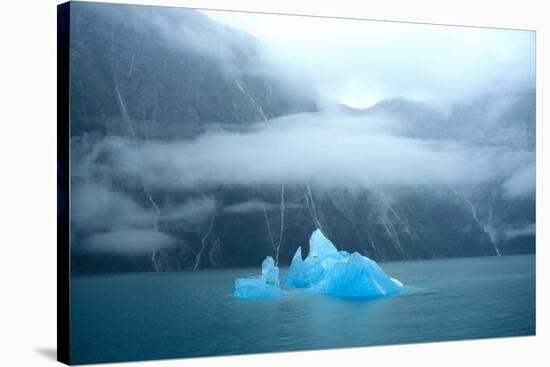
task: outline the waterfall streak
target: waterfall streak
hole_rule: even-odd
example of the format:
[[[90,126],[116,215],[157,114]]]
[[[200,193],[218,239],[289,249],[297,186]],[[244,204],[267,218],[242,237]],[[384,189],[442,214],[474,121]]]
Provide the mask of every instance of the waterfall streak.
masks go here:
[[[159,230],[158,225],[160,214],[160,208],[156,202],[153,198],[148,186],[147,178],[145,174],[145,170],[142,164],[140,168],[139,174],[142,190],[154,211],[153,227],[156,232]],[[138,147],[136,133],[132,122],[129,116],[126,105],[125,101],[122,96],[118,87],[118,84],[115,84],[115,91],[119,105],[122,115],[128,126],[132,139],[132,141],[136,148]],[[154,250],[152,254],[152,261],[156,271],[159,271],[159,267],[156,260],[156,251]],[[138,148],[138,150],[141,155],[141,151]]]
[[[284,230],[285,210],[285,186],[283,183],[281,186],[281,193],[280,214],[280,232],[279,239],[276,251],[276,255],[275,264],[277,266],[279,261],[279,257],[280,249],[283,237]]]
[[[399,236],[394,227],[393,224],[384,217],[380,217],[380,221],[384,227],[388,235],[396,245],[397,248],[401,254],[404,260],[406,258],[405,255],[402,245],[399,239]]]
[[[266,207],[264,202],[262,202],[262,207],[265,221],[268,234],[269,235],[272,247],[275,248],[275,243],[274,238],[272,233],[270,224],[268,216]]]
[[[309,185],[306,185],[306,191],[305,193],[306,203],[310,212],[310,214],[313,220],[316,227],[322,231],[323,229],[320,221],[318,215],[311,189]]]
[[[195,263],[193,269],[194,271],[198,270],[200,263],[201,258],[206,246],[206,241],[211,232],[213,228],[216,216],[216,214],[214,214],[211,219],[207,233],[201,238],[201,247],[199,251],[196,256]]]
[[[380,199],[384,205],[386,209],[385,215],[387,219],[387,213],[388,211],[392,214],[402,227],[401,229],[406,233],[411,240],[419,239],[418,236],[413,233],[410,228],[410,224],[406,216],[402,213],[398,213],[396,209],[392,206],[395,206],[402,211],[403,211],[397,203],[393,202],[389,202],[384,198],[380,195]]]
[[[494,199],[494,192],[492,198],[489,204],[489,211],[487,221],[487,223],[483,223],[480,219],[478,215],[477,210],[474,204],[464,195],[453,189],[454,194],[458,197],[462,199],[470,208],[473,219],[483,232],[487,235],[492,246],[497,256],[501,256],[500,251],[496,243],[496,237],[494,229],[492,225],[492,221],[493,215],[492,207]]]
[[[156,272],[160,271],[159,270],[159,265],[157,264],[156,257],[156,251],[153,251],[152,253],[151,260],[155,269]]]
[[[268,120],[262,108],[257,102],[252,95],[249,94],[243,87],[237,79],[234,79],[235,83],[239,90],[248,97],[255,106],[260,115],[264,121],[265,122],[269,121]]]

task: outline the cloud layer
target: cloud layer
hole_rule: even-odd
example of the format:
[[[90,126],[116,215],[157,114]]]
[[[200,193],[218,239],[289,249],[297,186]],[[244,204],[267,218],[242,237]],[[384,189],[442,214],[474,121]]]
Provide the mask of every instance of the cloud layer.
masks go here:
[[[155,251],[171,248],[181,241],[181,240],[163,233],[147,230],[129,230],[118,230],[110,232],[94,234],[86,240],[84,249],[89,251],[98,252],[121,255],[137,255],[150,254]]]
[[[160,142],[147,141],[138,146],[123,138],[110,138],[105,140],[103,148],[108,151],[114,162],[114,170],[130,176],[138,176],[140,166],[148,172],[150,183],[154,188],[185,189],[190,190],[196,187],[212,187],[234,185],[279,184],[283,183],[300,184],[308,183],[327,188],[339,186],[370,188],[387,185],[471,185],[509,176],[521,166],[532,162],[533,157],[531,152],[496,146],[480,146],[457,141],[424,140],[395,135],[383,129],[377,122],[362,118],[347,118],[337,115],[303,114],[255,126],[251,131],[238,133],[221,131],[207,133],[191,141]]]

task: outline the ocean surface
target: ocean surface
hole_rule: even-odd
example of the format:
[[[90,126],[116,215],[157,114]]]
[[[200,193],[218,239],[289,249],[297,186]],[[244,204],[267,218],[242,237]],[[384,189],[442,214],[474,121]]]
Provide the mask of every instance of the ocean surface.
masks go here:
[[[399,296],[367,300],[352,300],[321,295],[302,290],[291,291],[285,297],[263,300],[242,300],[231,295],[234,279],[250,274],[259,274],[260,269],[241,269],[189,272],[128,274],[72,278],[71,283],[71,359],[74,364],[171,358],[336,348],[530,335],[535,335],[535,255],[525,255],[384,263],[380,264],[387,274],[400,280],[406,285],[403,293]]]

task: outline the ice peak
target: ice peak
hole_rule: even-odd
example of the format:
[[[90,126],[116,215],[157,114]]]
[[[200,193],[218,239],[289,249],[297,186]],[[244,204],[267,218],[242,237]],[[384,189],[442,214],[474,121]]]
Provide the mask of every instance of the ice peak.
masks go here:
[[[296,251],[292,259],[292,262],[296,262],[297,261],[301,262],[303,260],[302,255],[301,246],[299,246]]]
[[[279,286],[279,270],[274,261],[273,257],[269,256],[262,262],[262,278],[266,284]]]
[[[338,252],[336,248],[332,242],[324,236],[320,229],[316,229],[312,234],[309,241],[310,246],[309,257],[316,257],[334,254]]]

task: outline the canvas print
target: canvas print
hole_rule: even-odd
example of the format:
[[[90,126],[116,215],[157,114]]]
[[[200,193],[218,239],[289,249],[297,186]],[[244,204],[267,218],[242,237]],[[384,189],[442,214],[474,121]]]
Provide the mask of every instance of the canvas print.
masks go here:
[[[535,330],[535,140],[535,31],[421,24],[104,3],[72,2],[60,6],[59,35],[60,119],[66,116],[67,126],[60,125],[60,198],[60,219],[67,213],[67,228],[60,227],[61,272],[60,295],[66,289],[67,302],[60,305],[61,321],[68,324],[60,331],[64,363],[77,364],[277,352],[534,335]]]

